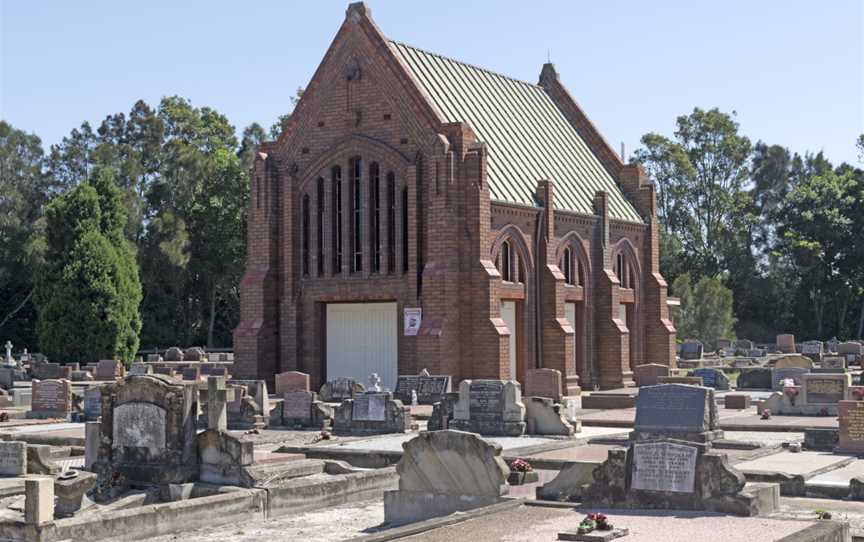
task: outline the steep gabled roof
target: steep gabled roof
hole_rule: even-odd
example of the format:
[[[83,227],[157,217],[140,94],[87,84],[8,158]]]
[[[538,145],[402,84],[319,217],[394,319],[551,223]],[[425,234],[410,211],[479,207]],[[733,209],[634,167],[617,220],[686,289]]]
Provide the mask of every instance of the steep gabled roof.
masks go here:
[[[614,180],[542,87],[507,77],[390,40],[390,48],[405,64],[422,91],[441,113],[446,122],[467,122],[488,148],[488,179],[492,200],[536,206],[535,193],[537,180],[549,179],[555,182],[556,208],[592,215],[594,194],[601,189],[609,194],[609,212],[611,218],[642,223],[643,219],[624,195]]]

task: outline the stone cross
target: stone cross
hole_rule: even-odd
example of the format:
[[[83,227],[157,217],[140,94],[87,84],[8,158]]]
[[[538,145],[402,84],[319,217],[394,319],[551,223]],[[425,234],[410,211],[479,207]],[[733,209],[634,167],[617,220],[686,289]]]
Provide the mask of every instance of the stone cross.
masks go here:
[[[380,383],[381,380],[377,373],[372,373],[369,378],[370,387],[368,391],[373,392],[381,392]]]
[[[7,365],[13,365],[15,364],[14,360],[12,356],[12,352],[13,344],[8,339],[4,345],[6,349],[6,354],[5,361]]]
[[[208,417],[208,429],[223,431],[227,431],[227,402],[234,400],[234,389],[226,387],[226,380],[224,376],[208,376],[208,403],[207,407]]]

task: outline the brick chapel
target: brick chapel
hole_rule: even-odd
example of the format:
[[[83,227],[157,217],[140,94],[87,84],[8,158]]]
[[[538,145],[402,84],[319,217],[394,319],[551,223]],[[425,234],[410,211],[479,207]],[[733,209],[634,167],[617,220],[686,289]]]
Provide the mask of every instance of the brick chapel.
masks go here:
[[[346,17],[279,139],[260,146],[252,173],[248,231],[248,260],[241,286],[241,322],[234,332],[235,372],[238,377],[271,379],[275,373],[291,370],[310,372],[314,386],[343,375],[365,382],[373,371],[380,375],[383,386],[393,389],[398,374],[416,374],[425,368],[432,374],[452,375],[454,383],[466,378],[523,378],[527,369],[542,367],[560,369],[570,390],[579,385],[606,389],[633,385],[632,368],[643,363],[675,364],[675,331],[667,305],[667,286],[659,271],[655,187],[638,165],[624,164],[564,87],[552,63],[544,65],[535,85],[393,41],[383,34],[362,2],[349,5]]]

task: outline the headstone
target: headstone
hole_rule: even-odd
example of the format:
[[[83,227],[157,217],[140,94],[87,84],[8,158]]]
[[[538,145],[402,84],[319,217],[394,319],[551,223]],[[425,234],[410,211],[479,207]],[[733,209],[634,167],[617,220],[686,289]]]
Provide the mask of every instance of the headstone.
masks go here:
[[[831,369],[846,369],[847,367],[846,359],[841,356],[824,356],[822,362],[822,368]]]
[[[727,394],[724,398],[724,405],[726,409],[735,409],[740,410],[749,409],[751,404],[751,397],[747,394]]]
[[[849,380],[848,375],[842,374],[838,375],[820,374],[812,374],[803,377],[803,384],[806,404],[812,405],[819,404],[824,404],[835,405],[840,401],[845,399],[846,389],[849,385]]]
[[[765,356],[765,351],[762,349],[755,348],[747,351],[746,355],[749,357],[754,358],[760,358],[764,356]]]
[[[809,372],[810,369],[798,367],[790,367],[786,368],[775,368],[772,372],[773,376],[772,387],[773,390],[780,390],[785,386],[781,383],[787,379],[792,379],[796,385],[801,385],[803,382],[803,376]]]
[[[89,371],[83,370],[76,371],[72,371],[71,375],[70,380],[74,382],[91,381],[93,380],[93,376]]]
[[[779,352],[792,354],[796,352],[795,339],[794,335],[788,334],[784,334],[776,336],[776,347]]]
[[[213,429],[209,429],[197,435],[196,440],[196,446],[198,453],[198,462],[200,466],[200,480],[205,483],[246,487],[252,487],[255,483],[255,478],[249,471],[254,459],[254,446],[252,441],[242,439],[227,432]]]
[[[27,446],[26,442],[14,441],[0,441],[0,476],[22,476],[27,474]]]
[[[31,525],[40,525],[54,520],[54,479],[49,476],[39,476],[25,479],[25,523]]]
[[[525,408],[521,400],[521,388],[518,382],[512,381],[486,379],[484,380],[462,380],[459,389],[459,399],[455,407],[454,416],[450,424],[450,428],[478,433],[484,435],[521,436],[525,431]]]
[[[47,362],[42,363],[31,365],[31,373],[35,379],[44,380],[53,380],[60,379],[62,376],[61,366],[57,363]]]
[[[826,344],[826,353],[834,353],[834,354],[838,353],[838,348],[839,342],[836,338],[836,337],[829,340]]]
[[[296,389],[289,391],[283,391],[282,396],[282,417],[284,425],[293,425],[297,424],[305,426],[312,425],[312,408],[315,394],[307,390]]]
[[[658,384],[680,384],[696,386],[702,386],[703,384],[702,378],[698,376],[668,376],[664,377],[660,376],[662,377],[658,377]]]
[[[89,471],[93,471],[93,465],[97,462],[100,443],[100,438],[101,422],[85,422],[85,469]]]
[[[723,350],[732,348],[732,341],[729,339],[718,339],[717,342],[717,349],[719,350]]]
[[[809,369],[813,368],[813,361],[805,356],[799,355],[787,355],[775,360],[773,367],[776,369],[797,368],[802,368]]]
[[[577,431],[581,430],[581,424],[577,421],[575,426],[567,420],[563,407],[560,403],[556,403],[550,398],[544,397],[531,396],[522,398],[526,409],[525,414],[527,433],[535,435],[556,435],[571,436]]]
[[[306,391],[310,391],[310,377],[308,374],[296,371],[289,371],[275,375],[275,394],[279,397],[283,396],[284,392],[301,390]]]
[[[525,373],[525,396],[551,398],[555,403],[560,402],[562,395],[562,379],[561,372],[555,369],[545,368],[528,370]]]
[[[676,384],[659,385],[641,388],[637,398],[634,430],[631,434],[632,440],[647,440],[659,437],[672,437],[689,441],[706,442],[719,438],[723,431],[717,431],[718,421],[717,407],[714,398],[714,390],[710,388]]]
[[[233,399],[234,390],[227,387],[224,377],[213,376],[209,376],[207,380],[208,388],[208,400],[207,404],[208,424],[208,429],[212,429],[218,431],[227,431],[227,403]]]
[[[141,375],[152,374],[153,370],[153,366],[145,363],[133,363],[128,374],[133,375]]]
[[[842,453],[864,454],[864,402],[860,401],[850,401],[844,400],[839,402],[839,437],[836,451]]]
[[[187,367],[182,370],[182,379],[186,381],[198,381],[201,375],[199,366],[195,366],[193,367]]]
[[[162,356],[158,354],[148,354],[145,360],[149,363],[162,362],[163,360]]]
[[[326,382],[321,388],[319,392],[322,401],[329,402],[341,402],[347,399],[351,399],[356,395],[364,392],[365,388],[359,383],[352,379],[346,378],[338,378],[334,380]]]
[[[17,365],[12,355],[12,351],[13,345],[11,341],[7,340],[4,346],[6,351],[5,356],[5,365],[13,367]]]
[[[698,451],[697,447],[668,442],[633,443],[633,462],[631,482],[631,488],[637,490],[660,491],[683,493],[694,493],[696,466]]]
[[[72,410],[72,390],[71,383],[66,380],[33,380],[31,386],[31,410],[26,416],[34,418],[66,418]]]
[[[851,341],[839,343],[837,347],[837,354],[845,358],[847,362],[847,366],[853,364],[859,364],[864,357],[864,348],[860,343]]]
[[[123,377],[125,373],[125,369],[122,362],[118,360],[101,360],[97,365],[94,376],[96,380],[112,381]]]
[[[824,344],[820,341],[807,341],[801,344],[801,354],[809,358],[817,363],[821,362],[824,352]]]
[[[501,445],[484,440],[475,434],[449,430],[423,432],[403,445],[403,454],[396,468],[399,479],[398,491],[384,491],[385,523],[392,525],[411,523],[497,503],[508,490],[507,478],[510,470],[501,456]]]
[[[648,364],[638,365],[634,367],[634,377],[638,386],[640,387],[657,385],[659,377],[664,377],[669,376],[669,369],[668,365],[652,363]]]
[[[131,482],[156,483],[182,483],[195,480],[198,470],[195,442],[198,390],[196,386],[187,385],[160,375],[130,376],[102,387],[102,418],[97,462],[93,467],[102,480],[110,480],[118,474]]]
[[[335,410],[333,428],[336,433],[382,434],[391,433],[404,433],[409,430],[411,421],[410,408],[397,399],[393,399],[392,393],[387,392],[369,392],[357,395],[352,399],[347,399]]]
[[[76,470],[68,470],[54,479],[54,492],[57,498],[55,506],[55,516],[60,517],[69,517],[91,506],[93,502],[87,497],[87,493],[96,485],[97,477],[94,473]]]
[[[199,347],[192,347],[185,350],[183,357],[183,361],[198,361],[198,362],[206,360],[206,354],[203,348]]]
[[[164,360],[173,362],[184,361],[184,354],[183,350],[175,346],[167,349],[164,356]]]
[[[741,370],[737,380],[737,389],[772,389],[774,384],[772,377],[772,369],[765,367],[759,367],[757,368],[746,368]]]
[[[703,352],[703,346],[701,342],[696,340],[689,340],[682,343],[680,357],[684,360],[698,360],[702,358]]]
[[[737,340],[734,344],[734,347],[737,352],[747,352],[755,348],[752,341],[746,339]]]
[[[398,375],[396,389],[394,393],[395,397],[407,404],[411,402],[412,396],[412,392],[416,392],[417,398],[419,404],[433,404],[441,400],[451,389],[451,380],[450,376],[442,375],[430,375],[427,372],[416,375]]]
[[[239,411],[235,408],[231,408],[233,403],[229,403],[228,414],[228,421],[229,429],[261,429],[267,427],[270,421],[271,407],[265,380],[234,380],[230,381],[236,385],[246,386],[246,393],[240,397],[239,407]]]
[[[711,368],[702,368],[693,370],[689,374],[690,377],[701,377],[704,386],[713,388],[716,390],[724,391],[729,389],[729,379],[722,370]]]
[[[85,419],[88,421],[96,421],[101,415],[101,403],[102,399],[100,387],[89,387],[85,390],[84,397],[84,409]]]

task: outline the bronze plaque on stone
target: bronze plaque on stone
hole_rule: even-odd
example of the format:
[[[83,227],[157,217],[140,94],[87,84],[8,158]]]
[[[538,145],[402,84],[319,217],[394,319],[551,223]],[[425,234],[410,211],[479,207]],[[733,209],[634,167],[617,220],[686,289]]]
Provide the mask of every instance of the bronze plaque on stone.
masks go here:
[[[838,379],[820,378],[809,378],[805,380],[806,400],[808,404],[834,404],[844,399],[844,386],[842,381]]]
[[[696,447],[665,442],[638,444],[633,444],[633,457],[631,481],[631,488],[639,490],[690,493],[694,492],[695,471],[698,452]]]

